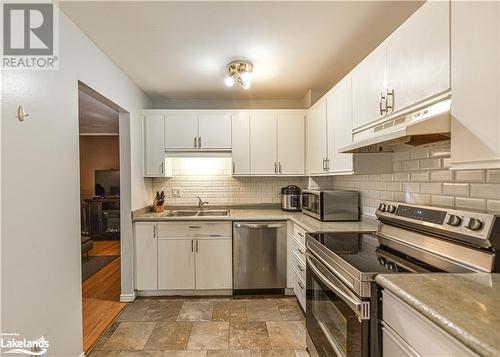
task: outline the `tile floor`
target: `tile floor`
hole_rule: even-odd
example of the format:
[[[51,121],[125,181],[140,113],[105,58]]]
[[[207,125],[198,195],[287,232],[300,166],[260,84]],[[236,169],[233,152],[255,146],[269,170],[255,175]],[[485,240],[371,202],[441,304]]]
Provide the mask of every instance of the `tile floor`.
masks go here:
[[[138,357],[142,356],[153,357],[309,357],[306,347],[306,333],[304,317],[295,297],[275,296],[261,297],[193,298],[146,298],[138,299],[125,308],[114,323],[109,327],[91,351],[89,357]]]

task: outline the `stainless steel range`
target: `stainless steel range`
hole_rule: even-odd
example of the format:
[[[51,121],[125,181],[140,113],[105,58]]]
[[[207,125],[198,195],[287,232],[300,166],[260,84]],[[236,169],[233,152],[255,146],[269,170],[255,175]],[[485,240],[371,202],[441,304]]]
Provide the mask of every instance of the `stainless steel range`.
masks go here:
[[[378,273],[457,272],[487,272],[500,271],[500,261],[495,254],[496,248],[500,248],[500,217],[495,215],[460,211],[390,202],[380,205],[376,213],[380,223],[376,232],[372,233],[347,232],[306,234],[307,254],[307,287],[306,320],[307,328],[319,356],[380,356],[381,342],[379,331],[380,304],[379,291],[374,279]]]

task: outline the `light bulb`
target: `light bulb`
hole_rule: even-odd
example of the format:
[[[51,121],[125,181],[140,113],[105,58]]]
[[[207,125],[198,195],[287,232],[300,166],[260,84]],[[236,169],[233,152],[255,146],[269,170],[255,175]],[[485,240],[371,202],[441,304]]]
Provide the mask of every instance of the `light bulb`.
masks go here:
[[[231,87],[233,86],[235,81],[233,77],[231,76],[226,76],[224,80],[226,86]]]
[[[246,82],[244,83],[250,82],[251,78],[251,76],[250,72],[246,71],[242,71],[244,72],[241,72],[240,77],[243,82]]]

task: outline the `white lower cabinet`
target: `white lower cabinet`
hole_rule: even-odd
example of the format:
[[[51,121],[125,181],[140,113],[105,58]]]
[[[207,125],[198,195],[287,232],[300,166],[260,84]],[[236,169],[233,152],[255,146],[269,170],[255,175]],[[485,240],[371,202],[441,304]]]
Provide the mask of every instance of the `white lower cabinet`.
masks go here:
[[[383,340],[383,344],[382,348],[384,357],[417,356],[423,357],[452,356],[477,356],[475,353],[424,316],[387,290],[383,290],[383,320],[382,324]]]
[[[287,275],[287,287],[292,289],[304,311],[306,310],[306,281],[305,234],[305,230],[296,224],[291,222],[287,223]]]
[[[205,222],[173,221],[171,222],[135,222],[135,262],[136,290],[211,290],[232,289],[232,222]]]
[[[157,281],[158,261],[157,263],[157,241],[156,234],[157,226],[155,222],[135,222],[135,235],[135,285],[137,290],[155,290],[158,288]]]
[[[189,239],[158,239],[158,289],[164,290],[179,289],[187,290],[196,288],[195,281],[195,260],[196,258],[194,248],[195,240]]]
[[[206,239],[198,239],[195,246],[196,256],[196,289],[232,289],[232,239],[228,238],[208,238]]]

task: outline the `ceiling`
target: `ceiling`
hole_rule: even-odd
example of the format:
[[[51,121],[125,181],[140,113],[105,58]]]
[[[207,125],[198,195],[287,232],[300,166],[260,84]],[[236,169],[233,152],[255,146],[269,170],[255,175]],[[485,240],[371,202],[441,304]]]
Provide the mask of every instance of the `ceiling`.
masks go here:
[[[300,99],[310,90],[324,92],[335,84],[380,43],[421,5],[422,1],[283,1],[279,2],[261,1],[184,1],[178,2],[146,1],[61,1],[60,8],[82,31],[137,83],[151,98],[196,99]],[[236,59],[246,59],[254,63],[253,87],[247,90],[237,87],[226,88],[223,81],[226,63]]]
[[[119,134],[119,116],[118,112],[86,93],[80,90],[78,99],[79,111],[79,115],[80,135],[101,135],[106,134],[111,135],[115,135]]]

